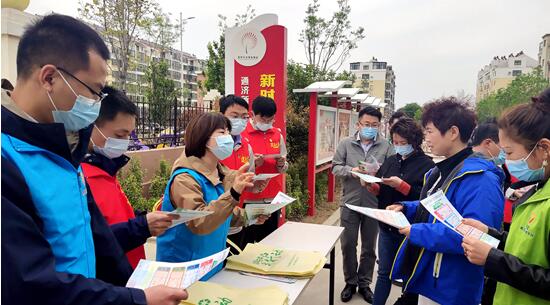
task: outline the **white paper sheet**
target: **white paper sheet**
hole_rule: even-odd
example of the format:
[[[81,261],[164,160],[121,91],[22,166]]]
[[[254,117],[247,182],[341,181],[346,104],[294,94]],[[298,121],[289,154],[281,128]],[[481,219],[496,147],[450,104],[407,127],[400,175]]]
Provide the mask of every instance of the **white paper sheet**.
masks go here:
[[[366,207],[362,207],[346,204],[346,206],[350,209],[377,220],[384,223],[399,229],[404,228],[411,225],[410,224],[405,215],[401,212],[397,212],[389,210],[368,208]]]
[[[279,173],[274,173],[276,174],[258,174],[253,177],[253,181],[263,181],[271,179],[280,175]]]
[[[358,177],[365,182],[370,183],[381,183],[382,181],[383,180],[377,177],[365,174],[359,173],[360,172],[351,171],[352,175],[354,175]]]
[[[279,192],[270,204],[245,204],[245,210],[249,221],[249,225],[256,224],[258,216],[263,215],[269,215],[281,209],[287,205],[295,201],[296,199],[289,196],[281,192]]]
[[[178,219],[172,221],[172,225],[168,228],[171,228],[198,218],[205,217],[213,213],[212,211],[203,211],[189,210],[179,208],[175,210],[170,212],[166,212],[167,214],[172,215],[179,215]]]

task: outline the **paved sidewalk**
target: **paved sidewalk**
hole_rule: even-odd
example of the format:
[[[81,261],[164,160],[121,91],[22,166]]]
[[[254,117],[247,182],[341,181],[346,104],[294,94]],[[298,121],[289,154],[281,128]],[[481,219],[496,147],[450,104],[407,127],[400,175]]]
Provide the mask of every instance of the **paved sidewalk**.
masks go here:
[[[324,269],[318,273],[294,304],[299,305],[324,304],[328,304],[329,273],[328,269]],[[345,285],[342,264],[342,255],[340,245],[340,241],[336,244],[335,293],[335,305],[349,304],[350,305],[357,305],[368,304],[358,293],[353,296],[352,300],[347,303],[343,303],[340,299],[340,293]],[[391,293],[386,303],[387,305],[392,305],[400,295],[401,291],[401,287],[392,285]],[[338,210],[323,224],[328,225],[339,225],[339,219],[340,211]],[[373,282],[371,288],[374,292],[374,288],[376,281],[377,273],[377,265],[375,265]],[[358,257],[360,253],[360,240],[359,238],[358,250]]]

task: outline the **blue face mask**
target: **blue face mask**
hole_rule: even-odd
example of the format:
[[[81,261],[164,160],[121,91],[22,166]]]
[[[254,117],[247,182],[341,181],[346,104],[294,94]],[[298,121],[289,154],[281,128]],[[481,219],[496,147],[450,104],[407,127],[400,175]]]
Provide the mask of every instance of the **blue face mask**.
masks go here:
[[[216,146],[214,147],[209,148],[216,157],[220,161],[228,158],[233,153],[234,143],[233,139],[232,139],[231,135],[222,135],[215,138],[216,142]]]
[[[506,154],[504,150],[502,149],[500,149],[500,151],[497,157],[493,157],[493,162],[497,165],[499,166],[504,164],[506,160],[505,161],[506,155]]]
[[[102,155],[110,159],[118,158],[124,154],[128,149],[130,141],[129,139],[118,139],[109,137],[105,137],[105,136],[97,126],[95,127],[99,132],[106,140],[104,147],[100,147],[95,145],[92,139],[93,148],[94,152]]]
[[[396,145],[394,146],[396,153],[402,156],[406,156],[412,153],[414,150],[411,144],[406,144],[408,145]]]
[[[75,103],[70,111],[59,111],[49,93],[47,92],[49,99],[55,110],[52,113],[55,122],[64,124],[65,129],[68,131],[78,131],[87,127],[96,120],[100,112],[101,102],[77,94],[65,79],[62,73],[60,73],[61,77],[69,87],[76,97]]]
[[[377,128],[369,127],[362,127],[360,131],[360,137],[367,140],[376,140],[376,137],[378,133],[378,129]]]
[[[546,164],[546,160],[543,164],[541,168],[537,169],[530,169],[528,165],[527,160],[536,148],[536,145],[531,152],[524,158],[519,160],[505,160],[506,165],[511,175],[522,181],[530,182],[541,181],[544,177],[544,172]]]
[[[235,118],[230,118],[231,126],[231,134],[235,136],[240,135],[245,129],[248,121],[247,119]]]

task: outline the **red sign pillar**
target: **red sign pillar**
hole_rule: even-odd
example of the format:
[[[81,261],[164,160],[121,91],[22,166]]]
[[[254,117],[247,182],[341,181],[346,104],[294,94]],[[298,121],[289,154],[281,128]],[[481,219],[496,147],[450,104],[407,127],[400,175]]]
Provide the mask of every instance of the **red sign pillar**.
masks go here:
[[[309,126],[313,126],[313,133],[311,129],[308,135],[308,164],[307,168],[308,182],[308,192],[309,196],[308,201],[308,210],[307,214],[312,217],[315,213],[315,180],[316,170],[316,133],[317,131],[315,126],[317,126],[317,93],[313,92],[314,93],[310,93]]]

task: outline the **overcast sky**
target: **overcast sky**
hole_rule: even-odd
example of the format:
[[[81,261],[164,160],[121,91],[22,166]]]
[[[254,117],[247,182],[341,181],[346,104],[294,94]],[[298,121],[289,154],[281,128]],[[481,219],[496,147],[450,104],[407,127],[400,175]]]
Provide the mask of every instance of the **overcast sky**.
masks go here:
[[[392,65],[396,75],[396,102],[398,107],[410,102],[422,103],[442,95],[456,94],[460,89],[469,94],[475,94],[477,72],[496,55],[506,55],[522,51],[537,60],[539,42],[543,34],[550,33],[550,0],[513,1],[509,0],[458,0],[454,1],[436,0],[349,0],[352,8],[351,20],[354,27],[361,26],[365,28],[366,37],[352,53],[347,62],[358,61],[369,61],[373,56]],[[207,57],[206,43],[219,37],[217,15],[221,13],[231,19],[238,13],[243,13],[249,3],[255,8],[257,14],[274,13],[279,16],[279,24],[288,27],[288,58],[300,62],[306,62],[302,44],[297,40],[303,27],[303,20],[309,0],[266,0],[260,1],[242,0],[220,1],[211,0],[187,1],[159,0],[161,7],[168,12],[172,12],[174,19],[182,12],[184,17],[195,16],[187,24],[183,38],[184,50],[203,58]],[[43,14],[51,11],[76,16],[79,3],[75,0],[32,0],[27,12]],[[337,8],[336,0],[321,0],[321,15],[328,17]],[[348,71],[349,63],[343,67]]]

